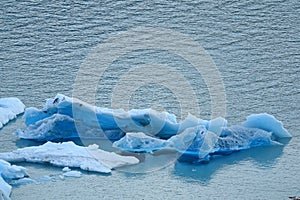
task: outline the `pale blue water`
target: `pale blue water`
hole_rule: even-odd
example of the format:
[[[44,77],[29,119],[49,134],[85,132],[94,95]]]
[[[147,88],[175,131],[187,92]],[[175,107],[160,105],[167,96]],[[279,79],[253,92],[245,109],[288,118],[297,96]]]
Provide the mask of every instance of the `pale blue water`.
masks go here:
[[[142,174],[129,174],[115,170],[110,177],[93,173],[85,173],[83,177],[75,179],[58,180],[38,185],[34,184],[13,188],[11,199],[171,199],[286,199],[290,196],[300,195],[300,171],[299,167],[300,131],[299,121],[300,107],[300,52],[300,2],[292,1],[220,1],[214,2],[206,1],[174,2],[156,1],[152,2],[134,1],[125,2],[109,1],[98,3],[90,2],[67,2],[63,3],[42,1],[34,2],[1,2],[0,31],[0,97],[14,96],[19,98],[28,106],[42,106],[45,99],[60,93],[72,96],[72,89],[78,69],[91,50],[113,34],[141,26],[166,28],[186,34],[201,44],[215,61],[225,86],[226,98],[227,118],[230,124],[241,123],[248,114],[266,112],[274,115],[283,122],[285,126],[294,137],[283,147],[260,148],[244,151],[214,160],[205,165],[192,165],[180,163],[173,163],[169,166],[155,172]],[[184,76],[188,77],[198,98],[202,118],[209,119],[210,113],[210,100],[207,87],[202,79],[184,59],[166,52],[150,50],[132,52],[117,60],[107,69],[106,76],[99,85],[97,96],[97,105],[109,107],[113,88],[121,74],[134,65],[155,62],[166,64],[181,71]],[[168,89],[155,85],[142,86],[131,98],[131,107],[144,108],[159,104],[169,111],[179,116],[179,103]],[[20,118],[0,130],[0,152],[7,151],[33,144],[32,142],[20,141],[10,133],[24,124]],[[62,169],[45,165],[21,163],[26,167],[33,178],[51,174],[57,176]]]

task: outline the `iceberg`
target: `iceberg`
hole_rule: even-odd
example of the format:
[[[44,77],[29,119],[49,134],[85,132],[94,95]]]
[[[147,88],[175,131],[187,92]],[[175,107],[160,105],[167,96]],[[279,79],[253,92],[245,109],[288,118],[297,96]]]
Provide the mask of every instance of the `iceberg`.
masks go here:
[[[107,138],[114,141],[113,146],[123,151],[143,153],[149,153],[161,150],[169,150],[177,152],[181,154],[180,161],[197,162],[208,161],[212,156],[228,154],[232,152],[259,146],[280,145],[278,139],[291,136],[280,121],[273,116],[265,113],[259,114],[255,114],[248,116],[245,122],[239,125],[227,127],[227,120],[221,117],[210,120],[203,120],[189,114],[183,121],[177,122],[175,115],[167,112],[160,112],[150,109],[134,109],[127,111],[120,109],[112,109],[97,107],[91,105],[76,98],[71,98],[61,94],[57,94],[54,98],[47,99],[43,109],[31,108],[27,108],[24,115],[26,128],[17,130],[14,134],[23,139],[31,139],[43,141],[53,141],[66,140],[74,138]],[[59,144],[51,143],[47,143],[40,148],[49,148],[56,152],[59,145],[67,149],[75,149],[75,152],[84,147],[74,147],[75,144],[69,143],[63,143]],[[37,160],[41,162],[49,162],[59,166],[65,166],[52,160],[47,160],[49,154],[35,154],[40,156],[39,158],[22,156],[23,159],[31,161]],[[75,166],[85,169],[92,167],[92,166],[85,167],[83,161],[80,165]],[[66,162],[68,163],[75,154],[70,154]],[[95,171],[105,171],[102,166]],[[69,162],[72,164],[64,164],[67,166],[72,166],[76,164]],[[38,148],[30,146],[29,151],[36,151],[30,148]],[[106,172],[114,167],[110,166]],[[18,155],[17,151],[12,155]],[[25,149],[20,151],[28,151]]]
[[[0,153],[0,158],[9,162],[21,162],[48,163],[52,164],[56,166],[65,167],[74,167],[89,171],[104,173],[110,173],[112,169],[123,166],[136,164],[140,162],[137,158],[130,156],[122,156],[112,152],[107,152],[98,148],[98,145],[91,145],[87,147],[78,146],[72,142],[55,143],[51,142],[48,142],[40,146],[32,147],[27,147],[20,149],[18,149],[12,152]]]
[[[12,188],[9,184],[14,181],[17,180],[26,179],[24,178],[29,176],[28,175],[25,168],[20,166],[12,165],[9,163],[5,161],[0,159],[0,199],[5,199],[3,200],[9,199],[9,197],[11,192],[11,188]]]
[[[15,118],[16,118],[17,115],[23,113],[25,108],[25,106],[19,99],[14,97],[9,97],[11,98],[0,98],[0,128],[1,128],[11,120]]]
[[[51,141],[69,138],[79,137],[83,138],[100,137],[104,137],[111,139],[118,140],[124,136],[126,132],[142,132],[151,135],[155,135],[161,138],[168,138],[181,132],[189,127],[196,126],[200,123],[207,125],[210,121],[200,120],[189,114],[186,119],[181,122],[176,122],[176,115],[165,112],[160,112],[150,109],[132,109],[127,112],[122,109],[109,109],[92,106],[82,101],[75,98],[71,98],[61,94],[58,94],[55,98],[46,100],[44,107],[41,110],[36,108],[26,108],[24,115],[26,128],[17,130],[15,133],[18,137],[25,139],[32,139],[44,141]]]
[[[220,135],[206,129],[206,126],[199,125],[199,126],[186,129],[183,133],[174,136],[167,140],[160,139],[148,136],[142,133],[128,133],[121,139],[113,143],[113,146],[122,150],[122,151],[137,152],[151,152],[159,150],[173,150],[179,152],[181,155],[178,161],[193,162],[193,163],[198,162],[208,161],[212,155],[226,155],[233,152],[259,146],[281,145],[280,143],[272,139],[272,133],[256,128],[249,128],[239,125],[228,127],[222,127]]]

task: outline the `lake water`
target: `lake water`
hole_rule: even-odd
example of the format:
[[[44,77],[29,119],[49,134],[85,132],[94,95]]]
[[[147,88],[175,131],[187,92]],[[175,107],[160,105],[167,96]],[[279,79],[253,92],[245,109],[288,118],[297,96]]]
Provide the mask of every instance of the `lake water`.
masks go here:
[[[300,52],[300,4],[297,0],[283,1],[185,1],[181,2],[163,1],[104,1],[97,3],[91,1],[81,2],[55,2],[39,1],[17,2],[11,1],[1,2],[0,31],[0,97],[14,96],[19,98],[28,106],[41,107],[46,98],[54,97],[57,93],[72,96],[79,69],[93,49],[118,33],[141,27],[164,29],[183,34],[203,47],[214,61],[224,86],[226,95],[226,114],[229,124],[237,124],[243,121],[249,114],[266,112],[272,114],[281,120],[293,137],[290,141],[285,141],[286,145],[279,147],[257,148],[214,159],[208,164],[196,165],[174,162],[158,170],[146,173],[128,173],[117,170],[108,176],[95,173],[84,173],[80,179],[70,178],[60,181],[61,168],[46,165],[22,163],[28,170],[32,177],[37,179],[49,174],[54,179],[39,185],[31,184],[13,188],[11,198],[15,200],[36,199],[260,199],[286,199],[290,196],[300,196],[300,155],[300,119]],[[211,96],[204,77],[197,73],[190,61],[163,49],[140,49],[129,52],[117,58],[107,67],[102,79],[95,87],[96,106],[111,107],[111,100],[114,96],[113,90],[124,74],[134,67],[151,63],[166,65],[180,72],[187,80],[197,98],[201,118],[210,119],[212,112]],[[142,85],[132,94],[128,94],[130,98],[129,108],[145,108],[152,107],[166,110],[177,115],[181,119],[181,102],[170,88],[155,82]],[[31,145],[37,145],[33,142],[18,140],[11,132],[24,125],[21,117],[0,130],[0,151],[4,152]],[[179,80],[175,92],[186,93]],[[159,166],[162,161],[156,161],[155,165]],[[182,39],[182,44],[188,43]]]

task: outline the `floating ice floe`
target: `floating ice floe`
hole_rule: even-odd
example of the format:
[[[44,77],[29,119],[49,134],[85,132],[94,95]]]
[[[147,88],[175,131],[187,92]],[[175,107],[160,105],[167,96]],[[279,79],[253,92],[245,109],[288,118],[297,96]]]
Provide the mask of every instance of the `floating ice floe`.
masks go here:
[[[23,113],[25,108],[25,105],[17,98],[12,97],[8,98],[0,98],[0,128],[1,128],[11,120],[15,118],[16,118],[17,115]]]
[[[9,199],[10,194],[11,192],[11,188],[12,188],[9,184],[14,181],[23,179],[26,177],[28,177],[28,175],[25,168],[20,166],[12,165],[9,163],[5,161],[0,159],[0,199],[5,199],[3,200]]]
[[[34,147],[27,147],[10,152],[4,153],[0,153],[0,158],[9,162],[20,162],[27,161],[25,162],[44,163],[48,163],[52,164],[56,166],[67,167],[75,167],[80,168],[84,170],[105,173],[110,173],[112,169],[123,166],[136,164],[140,162],[137,158],[130,156],[122,156],[112,152],[107,152],[98,148],[98,145],[91,145],[87,147],[78,146],[72,142],[55,143],[51,142],[48,142],[40,146]]]

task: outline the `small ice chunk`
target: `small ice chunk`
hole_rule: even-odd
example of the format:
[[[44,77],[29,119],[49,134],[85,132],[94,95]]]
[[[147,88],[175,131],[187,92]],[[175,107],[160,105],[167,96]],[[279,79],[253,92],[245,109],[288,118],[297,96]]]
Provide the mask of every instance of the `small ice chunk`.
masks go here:
[[[72,170],[68,167],[65,167],[61,170],[64,172],[68,172]]]
[[[82,176],[80,175],[83,174],[79,171],[78,171],[72,170],[74,171],[70,171],[63,173],[63,176],[68,177],[74,177],[78,178]]]
[[[43,183],[47,182],[54,181],[54,178],[49,175],[44,175],[46,176],[42,176],[38,181],[39,183]]]

